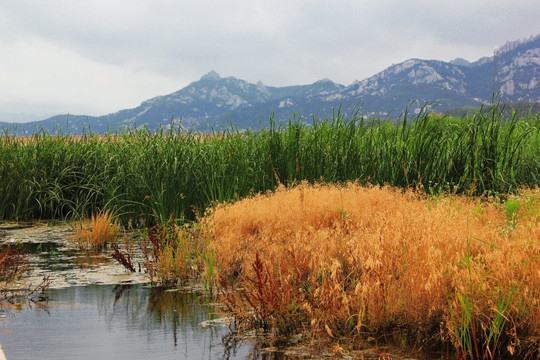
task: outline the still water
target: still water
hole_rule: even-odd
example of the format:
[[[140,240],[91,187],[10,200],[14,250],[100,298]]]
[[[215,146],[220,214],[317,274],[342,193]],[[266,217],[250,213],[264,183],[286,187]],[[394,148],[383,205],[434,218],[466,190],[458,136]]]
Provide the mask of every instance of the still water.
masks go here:
[[[219,359],[277,358],[275,355],[254,354],[252,344],[234,345],[229,327],[217,321],[219,309],[216,305],[208,303],[201,294],[151,288],[143,284],[126,285],[89,285],[47,290],[49,301],[42,306],[5,311],[0,322],[0,343],[8,360],[25,359]]]
[[[237,339],[221,317],[219,305],[211,303],[202,294],[186,291],[174,291],[148,286],[148,276],[143,273],[129,273],[111,257],[111,248],[100,251],[79,250],[67,239],[73,232],[69,223],[46,223],[24,224],[0,222],[0,247],[13,246],[24,249],[29,258],[31,270],[25,280],[34,285],[39,284],[44,276],[49,277],[50,287],[46,292],[48,300],[17,309],[2,302],[0,308],[0,344],[8,360],[27,359],[205,359],[291,359],[278,352],[268,352],[260,349],[265,347],[264,343]]]

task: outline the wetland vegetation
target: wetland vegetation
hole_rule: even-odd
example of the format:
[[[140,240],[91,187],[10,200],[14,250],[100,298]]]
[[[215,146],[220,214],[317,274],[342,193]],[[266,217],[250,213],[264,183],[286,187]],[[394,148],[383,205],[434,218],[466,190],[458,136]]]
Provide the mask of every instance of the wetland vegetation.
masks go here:
[[[111,209],[123,223],[138,226],[166,220],[174,213],[178,219],[193,219],[214,203],[235,200],[253,194],[273,190],[280,184],[288,186],[304,181],[333,183],[357,180],[363,184],[389,185],[404,188],[422,188],[429,193],[451,192],[473,195],[510,193],[522,186],[537,186],[540,179],[539,116],[502,118],[502,109],[495,107],[488,112],[481,112],[464,119],[437,116],[425,111],[413,116],[405,112],[397,124],[382,120],[369,120],[354,112],[348,116],[337,110],[330,119],[313,119],[312,126],[305,123],[300,118],[256,132],[234,130],[212,134],[196,134],[179,128],[152,134],[143,129],[105,136],[88,134],[80,137],[59,136],[37,133],[29,137],[0,136],[0,218],[20,220],[46,218],[88,218],[106,209]]]
[[[74,240],[79,246],[100,246],[102,238],[113,245],[115,258],[131,271],[136,271],[132,253],[137,249],[142,252],[141,264],[153,281],[167,284],[201,282],[209,294],[218,294],[241,328],[265,329],[280,337],[302,334],[304,341],[322,344],[337,354],[397,338],[404,347],[445,349],[449,357],[464,359],[536,358],[540,344],[540,189],[540,117],[505,115],[502,104],[460,119],[437,115],[424,109],[418,114],[403,113],[398,122],[365,119],[358,111],[348,115],[338,109],[330,119],[315,119],[309,125],[299,118],[258,131],[230,131],[203,135],[178,128],[153,134],[143,129],[103,136],[87,134],[77,138],[37,133],[27,138],[0,136],[0,218],[15,220],[50,218],[76,220]],[[136,245],[121,239],[121,227],[141,229]]]

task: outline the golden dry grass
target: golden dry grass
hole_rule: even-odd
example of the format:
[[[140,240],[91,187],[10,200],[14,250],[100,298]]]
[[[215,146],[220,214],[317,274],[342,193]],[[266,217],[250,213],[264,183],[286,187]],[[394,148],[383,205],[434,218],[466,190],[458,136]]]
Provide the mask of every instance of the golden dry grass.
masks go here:
[[[113,214],[109,211],[103,211],[101,214],[93,215],[90,220],[75,221],[73,228],[74,234],[68,239],[82,248],[100,248],[109,244],[115,243],[119,234],[119,228],[115,221]]]
[[[73,144],[79,143],[83,141],[91,139],[104,140],[120,140],[123,138],[121,136],[111,135],[62,135],[59,136],[55,135],[30,135],[28,136],[2,136],[0,140],[6,143],[11,143],[15,142],[26,145],[32,145],[37,143],[41,140],[45,138],[52,140],[57,140],[66,141],[66,143]]]
[[[6,144],[16,142],[25,145],[32,145],[37,143],[44,138],[45,138],[55,141],[64,141],[68,144],[76,144],[87,141],[92,141],[96,140],[101,141],[117,142],[126,140],[126,135],[120,135],[111,134],[107,135],[100,135],[94,134],[92,135],[39,135],[17,136],[0,136],[0,140]],[[162,135],[163,138],[178,137],[192,137],[200,142],[209,141],[216,139],[224,139],[231,135],[224,133],[215,133],[211,134],[201,133],[185,133],[187,134],[171,135]],[[132,134],[127,136],[145,142],[151,142],[153,135],[147,135],[143,136],[135,134]]]
[[[404,191],[386,187],[363,187],[350,182],[346,185],[303,185],[290,189],[280,188],[274,193],[259,195],[227,205],[220,205],[201,221],[203,232],[212,239],[211,245],[216,254],[215,265],[222,277],[227,278],[237,275],[246,291],[243,297],[259,316],[268,316],[267,321],[279,326],[280,321],[300,322],[315,332],[326,334],[331,337],[359,337],[397,327],[413,329],[424,336],[432,336],[439,341],[448,341],[460,349],[459,329],[470,327],[460,316],[470,311],[473,319],[471,330],[480,342],[486,340],[486,332],[493,328],[502,296],[512,295],[510,303],[504,314],[504,331],[513,331],[505,346],[518,347],[517,342],[533,339],[540,331],[540,189],[522,191],[515,200],[521,204],[516,221],[511,222],[503,204],[455,196],[427,197],[412,191]],[[241,309],[240,299],[226,299],[238,314],[250,315],[249,309]],[[467,309],[459,299],[470,299]],[[261,264],[253,263],[259,256]],[[282,303],[273,307],[269,302]]]

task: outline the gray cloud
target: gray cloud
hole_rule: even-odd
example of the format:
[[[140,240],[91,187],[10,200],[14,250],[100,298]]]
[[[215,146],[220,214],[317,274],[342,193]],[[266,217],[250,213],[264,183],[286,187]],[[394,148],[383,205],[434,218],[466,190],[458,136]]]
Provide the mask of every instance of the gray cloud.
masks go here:
[[[0,93],[14,103],[24,102],[25,93],[29,93],[28,103],[52,101],[50,95],[40,95],[40,86],[16,85],[16,77],[22,74],[40,81],[58,80],[47,87],[58,92],[58,102],[83,104],[84,96],[69,100],[68,78],[84,82],[87,75],[101,71],[109,80],[109,87],[98,86],[101,82],[90,79],[86,95],[97,111],[116,110],[128,103],[135,105],[147,97],[177,90],[212,69],[225,76],[231,75],[254,82],[260,80],[269,85],[303,84],[326,78],[345,84],[370,76],[392,64],[401,62],[411,57],[449,60],[455,57],[463,57],[472,61],[491,54],[495,46],[540,33],[540,4],[535,0],[519,0],[511,2],[500,0],[411,1],[389,0],[374,1],[360,0],[312,1],[281,0],[191,1],[98,0],[90,2],[20,0],[16,1],[0,1],[0,51],[16,51],[36,57],[32,62],[14,58],[0,61],[7,80]],[[78,62],[82,73],[61,68],[77,67]]]

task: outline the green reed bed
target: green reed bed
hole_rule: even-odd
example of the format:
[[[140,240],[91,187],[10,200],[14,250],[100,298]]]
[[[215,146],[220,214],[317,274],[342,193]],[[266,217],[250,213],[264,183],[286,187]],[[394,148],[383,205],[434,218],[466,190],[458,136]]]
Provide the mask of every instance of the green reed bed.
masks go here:
[[[287,123],[278,124],[272,119],[268,128],[258,131],[241,131],[232,128],[224,132],[212,134],[200,134],[178,129],[153,134],[143,129],[100,137],[93,135],[55,137],[45,133],[37,133],[30,137],[0,136],[0,219],[70,218],[87,217],[105,208],[114,209],[122,221],[137,226],[156,221],[164,222],[173,213],[179,218],[192,219],[213,203],[234,200],[250,194],[274,189],[279,184],[290,185],[303,181],[343,182],[356,179],[362,183],[385,184],[402,187],[421,187],[432,194],[447,191],[474,195],[510,193],[522,186],[538,186],[540,179],[540,121],[538,116],[504,118],[501,105],[463,119],[436,116],[423,111],[413,116],[405,112],[397,122],[366,119],[356,112],[349,116],[337,110],[329,119],[314,118],[309,125],[299,118],[292,119]]]

